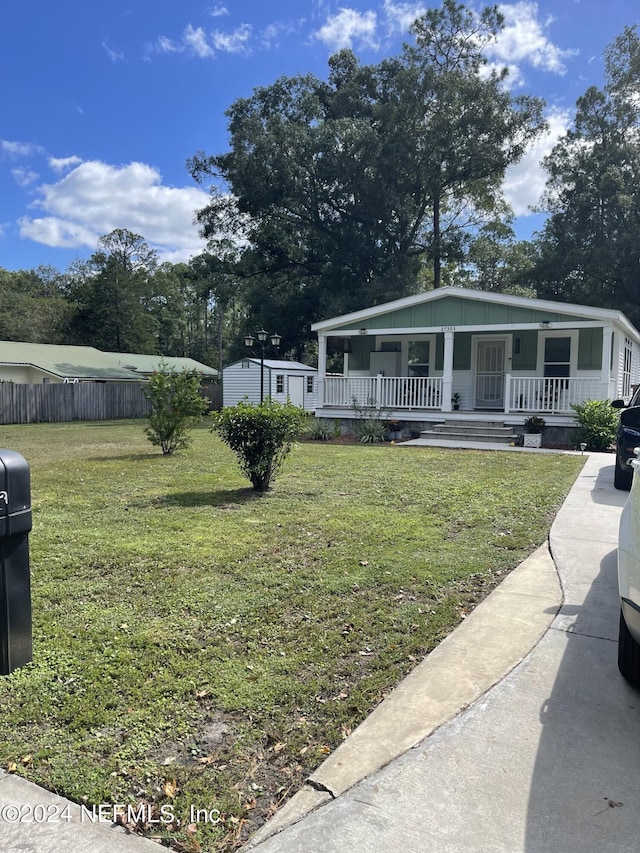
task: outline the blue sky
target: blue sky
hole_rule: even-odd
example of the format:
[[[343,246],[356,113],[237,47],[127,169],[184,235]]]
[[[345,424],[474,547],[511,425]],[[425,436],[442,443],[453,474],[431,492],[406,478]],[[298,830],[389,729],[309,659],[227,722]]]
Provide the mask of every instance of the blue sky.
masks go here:
[[[283,76],[310,72],[326,78],[328,57],[342,47],[352,47],[362,62],[369,63],[398,53],[411,21],[427,7],[438,4],[396,0],[223,0],[207,3],[194,0],[113,0],[103,4],[84,0],[5,0],[0,18],[0,78],[3,82],[0,112],[0,268],[17,269],[49,264],[63,271],[75,258],[86,258],[95,250],[98,237],[123,227],[142,235],[158,252],[160,260],[183,261],[204,248],[193,222],[193,211],[206,203],[206,189],[193,184],[184,162],[199,149],[213,155],[229,148],[225,111],[234,100]],[[603,50],[626,26],[640,23],[639,4],[625,0],[523,0],[500,5],[508,24],[491,60],[509,66],[512,91],[537,95],[546,99],[550,133],[507,175],[505,191],[516,212],[518,234],[526,238],[542,220],[527,211],[537,201],[545,179],[538,164],[570,122],[576,100],[591,85],[603,84]]]

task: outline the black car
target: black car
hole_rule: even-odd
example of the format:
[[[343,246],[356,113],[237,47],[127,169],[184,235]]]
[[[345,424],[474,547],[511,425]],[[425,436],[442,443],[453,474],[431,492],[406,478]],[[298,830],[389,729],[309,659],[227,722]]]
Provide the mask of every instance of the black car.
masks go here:
[[[616,437],[616,461],[614,477],[614,484],[615,488],[628,491],[631,487],[633,475],[633,470],[628,464],[628,460],[636,458],[633,449],[640,446],[640,387],[638,387],[628,403],[621,399],[612,401],[612,407],[625,410],[621,413],[620,422]]]

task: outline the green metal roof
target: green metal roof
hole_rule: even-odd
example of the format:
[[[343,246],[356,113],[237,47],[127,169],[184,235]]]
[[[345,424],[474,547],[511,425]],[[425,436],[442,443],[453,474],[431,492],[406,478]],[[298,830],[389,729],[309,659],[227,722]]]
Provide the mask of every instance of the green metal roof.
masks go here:
[[[195,370],[207,376],[217,376],[216,370],[192,359],[138,354],[104,352],[92,347],[29,343],[25,342],[0,341],[0,364],[20,365],[31,366],[57,377],[73,379],[114,380],[140,380],[159,368],[163,360],[169,367],[176,370]]]
[[[162,363],[173,370],[180,371],[184,370],[195,371],[206,376],[217,377],[219,371],[209,366],[187,357],[174,357],[155,355],[124,353],[106,353],[116,357],[120,366],[130,369],[140,374],[148,375],[159,369]]]

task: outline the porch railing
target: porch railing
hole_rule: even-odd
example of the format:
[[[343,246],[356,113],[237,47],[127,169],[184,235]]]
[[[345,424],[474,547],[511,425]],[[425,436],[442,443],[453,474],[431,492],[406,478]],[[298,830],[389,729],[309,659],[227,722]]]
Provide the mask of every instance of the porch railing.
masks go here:
[[[442,385],[443,381],[441,377],[386,377],[381,375],[374,377],[326,377],[324,389],[324,405],[328,407],[351,407],[355,403],[360,406],[373,406],[384,409],[440,409],[442,405]]]
[[[380,375],[373,377],[325,377],[323,407],[347,409],[354,405],[393,410],[443,410],[443,377],[387,377]],[[504,407],[497,410],[509,413],[573,414],[572,404],[581,403],[588,399],[606,399],[608,389],[596,378],[570,378],[516,377],[506,374],[505,382]]]
[[[588,399],[600,399],[602,394],[602,385],[599,380],[592,378],[515,377],[506,375],[506,390],[507,410],[511,412],[561,414],[573,414],[572,404],[579,404]]]

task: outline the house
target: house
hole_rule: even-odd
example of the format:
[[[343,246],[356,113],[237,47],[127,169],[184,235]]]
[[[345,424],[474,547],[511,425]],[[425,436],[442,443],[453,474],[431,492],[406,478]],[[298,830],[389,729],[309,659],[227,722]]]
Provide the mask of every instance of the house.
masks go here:
[[[196,370],[209,378],[217,377],[217,370],[188,358],[165,358],[158,356],[104,352],[92,347],[29,343],[25,342],[0,341],[0,381],[24,384],[39,384],[73,382],[137,382],[148,377],[164,361],[170,367],[180,370],[185,369]]]
[[[354,416],[353,403],[381,408],[385,417],[402,419],[419,430],[454,417],[459,421],[499,423],[520,432],[526,416],[541,415],[549,426],[564,431],[575,425],[573,405],[587,400],[626,397],[640,380],[640,333],[618,311],[452,287],[444,287],[313,324],[319,343],[318,397],[317,416],[346,419]],[[343,353],[344,363],[342,375],[327,375],[327,354]]]
[[[246,357],[230,365],[223,369],[223,406],[234,406],[246,397],[253,403],[258,404],[261,399],[261,387],[263,398],[270,397],[276,401],[284,403],[289,399],[293,404],[304,408],[313,413],[317,403],[317,370],[299,362],[291,361]]]

